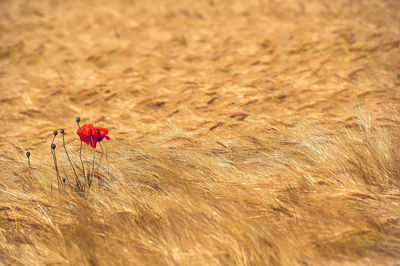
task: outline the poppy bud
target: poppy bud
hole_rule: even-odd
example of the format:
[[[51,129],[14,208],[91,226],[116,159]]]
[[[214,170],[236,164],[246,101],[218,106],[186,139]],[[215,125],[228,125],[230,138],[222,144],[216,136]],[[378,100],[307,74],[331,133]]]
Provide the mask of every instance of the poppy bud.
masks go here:
[[[64,177],[62,181],[63,181],[64,184],[66,181],[66,179]]]
[[[56,144],[53,143],[51,146],[51,147],[54,151],[56,148]]]
[[[56,136],[58,133],[58,131],[56,130],[53,131],[54,136]]]
[[[80,117],[76,117],[76,122],[79,123],[80,121]]]
[[[30,152],[28,152],[30,151],[26,152],[26,155],[29,159],[30,155]]]
[[[63,134],[64,134],[64,129],[60,129],[60,133]]]

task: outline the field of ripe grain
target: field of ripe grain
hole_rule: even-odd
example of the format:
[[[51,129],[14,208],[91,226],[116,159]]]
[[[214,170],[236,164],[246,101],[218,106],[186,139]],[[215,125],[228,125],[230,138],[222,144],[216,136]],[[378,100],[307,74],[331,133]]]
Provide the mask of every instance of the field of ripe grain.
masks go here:
[[[95,0],[0,0],[0,264],[9,265],[398,265],[400,258],[400,3],[396,0],[286,0],[161,0]],[[79,157],[80,143],[75,119],[79,115],[82,123],[109,128],[110,140],[104,140],[108,151],[108,162],[97,147],[93,166],[93,150],[84,143],[82,157],[86,171],[95,168],[92,186],[83,193],[76,193],[74,173],[64,150],[61,133],[55,139],[55,152],[60,176],[66,183],[59,187],[50,145],[53,138],[53,130],[65,129],[66,148],[79,179],[83,182],[82,165]],[[31,153],[29,166],[26,151]]]

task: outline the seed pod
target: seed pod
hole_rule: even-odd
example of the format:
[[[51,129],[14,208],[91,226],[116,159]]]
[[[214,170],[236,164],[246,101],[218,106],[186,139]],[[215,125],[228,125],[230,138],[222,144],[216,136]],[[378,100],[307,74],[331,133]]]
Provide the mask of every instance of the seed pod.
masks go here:
[[[26,155],[29,159],[30,155],[30,152],[28,152],[30,151],[26,152]]]
[[[54,151],[56,148],[56,144],[53,143],[51,146],[51,147]]]
[[[76,122],[79,123],[80,121],[80,117],[76,117]]]
[[[59,131],[55,130],[53,132],[54,136],[57,136],[58,132]]]

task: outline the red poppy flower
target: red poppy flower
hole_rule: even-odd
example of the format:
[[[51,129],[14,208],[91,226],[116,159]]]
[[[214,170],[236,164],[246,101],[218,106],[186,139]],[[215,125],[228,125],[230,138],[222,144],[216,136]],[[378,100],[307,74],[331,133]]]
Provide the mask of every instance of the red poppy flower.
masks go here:
[[[108,134],[108,129],[106,128],[99,127],[95,127],[94,129],[97,142],[101,142],[105,137],[108,141],[110,138],[111,137],[107,136]]]
[[[92,136],[94,128],[92,124],[85,124],[77,130],[77,134],[79,135],[81,140],[87,144],[90,144],[91,141],[90,138]]]
[[[95,148],[96,146],[96,139],[93,137],[93,133],[95,133],[94,128],[92,124],[86,124],[81,127],[81,128],[77,130],[77,134],[79,135],[81,140],[87,144],[90,145]]]
[[[96,146],[97,142],[101,142],[104,138],[109,139],[111,139],[106,135],[108,134],[108,130],[107,128],[95,127],[94,128],[92,124],[86,124],[76,131],[82,141],[94,148],[96,148]]]

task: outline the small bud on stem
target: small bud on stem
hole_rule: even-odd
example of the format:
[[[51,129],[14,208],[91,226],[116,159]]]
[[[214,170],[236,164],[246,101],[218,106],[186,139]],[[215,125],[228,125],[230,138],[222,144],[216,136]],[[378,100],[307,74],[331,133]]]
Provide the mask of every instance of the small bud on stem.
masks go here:
[[[56,144],[52,143],[51,146],[51,150],[53,158],[55,168],[57,176],[58,187],[59,189],[60,185],[61,177],[60,177],[58,168],[57,163],[55,148],[56,150]],[[54,139],[53,140],[54,142]]]
[[[53,133],[54,136],[51,143],[51,147],[53,150],[53,147],[54,141],[58,133],[58,131],[56,130],[54,130]]]
[[[30,152],[28,152],[30,151],[26,152],[26,155],[28,159],[28,165],[30,169]]]

